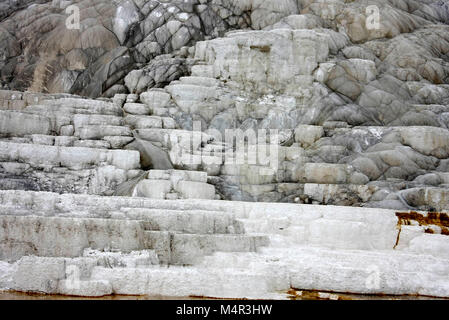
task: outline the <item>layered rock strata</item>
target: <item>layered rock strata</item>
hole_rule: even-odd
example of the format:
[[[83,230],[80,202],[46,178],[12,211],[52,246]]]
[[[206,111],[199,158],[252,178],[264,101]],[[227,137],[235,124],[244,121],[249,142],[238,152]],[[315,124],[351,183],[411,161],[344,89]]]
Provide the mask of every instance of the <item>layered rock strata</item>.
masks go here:
[[[0,287],[22,291],[89,296],[100,296],[110,294],[220,297],[225,298],[287,298],[289,289],[309,289],[351,293],[404,295],[411,294],[445,297],[449,296],[449,283],[447,278],[449,237],[437,233],[441,225],[447,223],[447,216],[429,217],[422,213],[408,215],[390,210],[286,204],[251,203],[205,200],[166,200],[27,192],[23,191],[1,191],[0,231],[1,267]]]
[[[448,1],[337,0],[227,1],[16,1],[0,5],[0,80],[5,89],[0,92],[0,289],[85,296],[116,294],[219,297],[226,298],[284,298],[293,290],[316,290],[365,294],[422,295],[449,298],[448,265],[449,156]],[[67,10],[73,13],[80,8],[80,29],[67,28]]]

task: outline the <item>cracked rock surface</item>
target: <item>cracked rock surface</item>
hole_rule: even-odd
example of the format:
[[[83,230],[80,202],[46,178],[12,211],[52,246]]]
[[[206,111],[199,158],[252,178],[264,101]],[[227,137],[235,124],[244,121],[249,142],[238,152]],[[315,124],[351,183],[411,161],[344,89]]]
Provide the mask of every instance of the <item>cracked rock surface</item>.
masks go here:
[[[297,12],[296,2],[288,1],[281,1],[280,6],[260,1],[201,1],[197,0],[179,1],[127,1],[78,0],[72,1],[57,0],[53,1],[7,1],[1,4],[0,28],[1,58],[0,63],[2,84],[8,88],[22,90],[30,88],[39,91],[74,93],[92,97],[105,96],[112,96],[116,93],[125,91],[124,79],[128,72],[140,65],[148,63],[158,55],[170,53],[199,40],[219,36],[232,29],[249,28],[260,28],[274,22],[291,11]],[[73,26],[73,6],[79,9],[79,29]]]

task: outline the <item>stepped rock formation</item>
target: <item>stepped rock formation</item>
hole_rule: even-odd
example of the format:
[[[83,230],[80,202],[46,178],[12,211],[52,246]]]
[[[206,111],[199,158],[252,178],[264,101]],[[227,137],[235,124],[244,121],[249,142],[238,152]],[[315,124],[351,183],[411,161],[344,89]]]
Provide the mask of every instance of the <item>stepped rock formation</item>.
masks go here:
[[[83,296],[100,296],[112,294],[218,297],[223,298],[284,298],[304,290],[367,294],[420,295],[449,298],[449,156],[449,0],[319,0],[186,0],[180,1],[127,0],[7,1],[0,3],[0,149],[0,289]]]

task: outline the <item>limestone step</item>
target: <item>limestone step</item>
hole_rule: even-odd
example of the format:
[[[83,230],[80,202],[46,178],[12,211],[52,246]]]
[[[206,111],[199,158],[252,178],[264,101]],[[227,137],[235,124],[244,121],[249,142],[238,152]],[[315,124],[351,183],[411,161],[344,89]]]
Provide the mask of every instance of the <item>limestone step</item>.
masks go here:
[[[217,93],[215,88],[210,86],[206,86],[198,84],[187,84],[180,81],[173,81],[170,85],[165,88],[172,96],[173,99],[179,104],[180,101],[182,105],[184,102],[194,102],[197,104],[208,99],[215,97]],[[183,105],[179,107],[183,109]]]
[[[187,234],[163,231],[145,231],[146,241],[146,248],[154,250],[157,252],[159,259],[162,263],[180,265],[186,265],[195,264],[205,256],[217,251],[232,252],[255,252],[260,247],[268,244],[268,238],[262,235],[258,235],[216,234],[212,235],[196,234]]]
[[[200,64],[192,66],[192,74],[193,76],[212,77],[214,76],[214,66],[212,65],[203,65]]]
[[[50,110],[45,106],[30,106],[20,112],[14,111],[0,111],[1,118],[8,121],[0,123],[0,134],[7,134],[15,136],[32,135],[30,134],[43,135],[71,135],[75,132],[79,135],[82,127],[95,126],[91,128],[88,130],[93,131],[95,127],[106,127],[105,129],[110,131],[115,129],[109,127],[120,127],[124,125],[124,121],[121,116],[106,114],[76,114],[74,110],[61,110],[63,109]],[[108,134],[111,135],[123,135],[123,132],[119,134]],[[121,130],[130,130],[126,128]]]
[[[154,128],[150,129],[138,129],[137,132],[140,138],[148,141],[161,143],[164,148],[170,148],[173,143],[179,144],[180,147],[187,150],[199,150],[202,142],[208,140],[209,136],[201,131],[193,131],[177,129],[167,129]]]
[[[84,99],[68,98],[64,98],[60,99],[48,100],[41,101],[38,108],[36,108],[33,106],[28,106],[27,109],[46,109],[50,111],[57,111],[63,109],[66,111],[72,111],[71,113],[87,114],[91,114],[112,115],[121,116],[123,113],[122,109],[118,106],[113,104],[112,102],[108,102],[99,100]]]
[[[76,140],[78,141],[74,141],[73,146],[76,147],[90,148],[97,149],[109,149],[111,148],[111,144],[107,141],[101,140]]]
[[[44,211],[33,208],[18,208],[14,206],[0,204],[0,216],[26,216],[49,217],[71,218],[94,219],[128,220],[141,221],[144,229],[148,231],[169,231],[182,233],[199,234],[243,234],[245,230],[242,224],[238,221],[230,214],[220,211],[188,210],[181,210],[134,208],[123,208],[119,211],[108,211],[101,208],[91,207],[82,208],[66,212],[57,212],[48,210]]]
[[[225,151],[224,147],[219,146],[215,146],[205,145],[204,147],[198,150],[193,150],[192,154],[197,155],[203,155],[207,156],[208,155],[222,156],[226,150]]]
[[[208,77],[192,76],[188,76],[190,77],[180,77],[179,81],[184,84],[189,84],[207,87],[215,87],[219,85],[220,81],[214,78]]]
[[[259,250],[259,254],[264,258],[277,259],[282,259],[296,264],[300,260],[307,261],[312,265],[326,264],[337,265],[340,267],[348,267],[356,265],[360,267],[367,267],[371,265],[381,265],[393,267],[398,271],[409,272],[423,271],[446,276],[449,269],[448,258],[441,256],[437,257],[430,254],[422,254],[409,250],[334,250],[322,247],[317,247],[292,245],[281,248],[273,247],[264,247]]]
[[[125,123],[133,129],[143,129],[158,128],[162,128],[163,126],[163,120],[161,117],[155,116],[147,116],[127,115],[124,119]]]
[[[230,214],[219,211],[189,210],[170,210],[135,208],[122,208],[120,212],[111,213],[111,218],[119,219],[122,216],[134,220],[142,220],[145,230],[152,231],[169,231],[194,234],[240,234],[244,233],[243,226]]]
[[[59,135],[53,135],[33,134],[31,135],[27,135],[22,138],[0,138],[0,141],[6,142],[19,143],[27,143],[31,144],[51,146],[72,147],[78,147],[100,149],[120,149],[135,139],[133,137],[125,136],[106,136],[101,140],[83,140],[78,137],[70,135],[69,136]]]
[[[272,244],[277,247],[281,247],[288,243],[300,244],[340,249],[380,250],[391,249],[395,246],[399,231],[397,227],[398,220],[394,213],[388,210],[374,210],[370,212],[365,209],[348,214],[340,211],[340,207],[333,207],[333,211],[327,206],[310,206],[302,205],[298,207],[302,212],[280,214],[275,211],[270,213],[264,210],[252,210],[246,218],[237,220],[243,223],[246,232],[260,232],[274,237]]]
[[[395,255],[387,252],[333,251],[316,248],[295,247],[264,254],[252,252],[229,253],[217,252],[210,256],[204,257],[202,263],[193,267],[144,265],[137,267],[126,262],[121,268],[116,262],[107,267],[104,262],[97,266],[88,267],[90,273],[82,278],[83,283],[67,282],[72,279],[64,278],[64,268],[58,268],[56,261],[60,261],[59,266],[65,260],[68,265],[79,265],[82,271],[84,267],[81,261],[57,258],[26,257],[20,264],[17,272],[12,275],[16,280],[14,284],[16,290],[35,290],[52,294],[51,289],[69,283],[69,288],[82,289],[74,292],[78,295],[86,296],[95,286],[96,281],[103,281],[104,287],[109,287],[111,292],[117,294],[140,295],[191,296],[225,298],[255,298],[262,299],[285,298],[285,292],[292,287],[301,290],[332,290],[336,292],[356,293],[413,294],[436,296],[447,296],[449,287],[446,274],[448,267],[447,261],[422,259],[416,255],[410,260],[401,255],[399,265],[395,261]],[[11,273],[14,269],[3,266],[3,270]]]
[[[260,249],[258,253],[235,253],[217,252],[210,256],[205,257],[198,267],[204,269],[233,268],[237,270],[252,270],[253,273],[280,274],[291,279],[291,287],[298,289],[313,290],[325,290],[332,287],[331,291],[355,293],[411,294],[417,294],[437,296],[446,296],[449,291],[449,281],[447,274],[449,268],[446,259],[432,257],[410,252],[400,252],[393,250],[385,251],[331,250],[317,247],[291,246],[287,248],[277,248],[265,247]]]
[[[237,203],[213,200],[178,200],[174,201],[166,200],[131,197],[107,197],[94,195],[80,194],[61,194],[46,192],[39,192],[15,190],[0,190],[0,201],[3,205],[16,207],[18,209],[31,208],[35,210],[63,212],[89,210],[89,209],[109,212],[123,208],[140,208],[170,210],[198,210],[209,211],[234,212],[239,213],[238,210],[244,210],[245,203]]]
[[[266,218],[262,219],[237,219],[244,227],[246,232],[253,233],[263,233],[274,234],[278,233],[282,234],[285,229],[292,227],[290,222],[288,218]]]
[[[375,209],[269,203],[246,203],[242,202],[178,200],[174,201],[81,195],[12,191],[0,191],[0,221],[9,230],[0,233],[16,239],[0,249],[7,259],[19,259],[21,254],[33,254],[39,256],[79,256],[81,251],[89,245],[100,249],[141,250],[150,248],[156,252],[161,263],[196,265],[191,268],[177,268],[186,278],[186,291],[190,296],[203,287],[195,275],[206,275],[201,279],[213,280],[212,276],[245,283],[246,288],[261,288],[260,294],[272,293],[279,289],[285,291],[291,288],[360,293],[413,294],[440,296],[449,296],[447,235],[421,234],[399,249],[394,249],[398,233],[396,211]],[[141,268],[125,267],[101,268],[102,279],[95,276],[85,281],[107,280],[113,288],[122,286],[123,292],[134,294],[148,289],[147,279],[157,270],[165,270],[157,276],[173,280],[163,273],[176,267],[161,268],[145,266]],[[236,297],[221,285],[211,286],[206,295]],[[265,219],[266,229],[260,230],[253,227]],[[293,237],[301,238],[302,231],[306,240],[301,246]],[[232,288],[240,288],[240,283],[232,283]],[[254,231],[263,231],[263,234],[253,234]],[[87,289],[96,288],[86,283]],[[249,294],[251,290],[243,292],[242,296]]]
[[[61,280],[59,281],[57,290],[59,294],[71,296],[97,297],[107,296],[112,294],[113,292],[111,284],[107,281],[103,280],[90,280],[78,281],[74,282],[74,281],[70,279],[68,280]]]
[[[207,173],[199,171],[177,170],[153,170],[148,171],[147,179],[154,180],[180,180],[193,181],[198,182],[207,183]]]
[[[143,116],[150,115],[152,112],[151,108],[148,105],[139,103],[125,103],[123,106],[123,110],[127,113],[132,115],[136,115]]]
[[[75,114],[73,117],[73,124],[76,131],[80,129],[81,127],[89,125],[101,125],[120,126],[124,126],[124,120],[121,116],[107,115],[101,115],[93,114],[95,115],[87,114]]]
[[[56,143],[56,140],[62,140],[57,136],[67,136],[66,140],[75,133],[78,136],[85,140],[103,138],[106,136],[131,136],[129,128],[123,126],[123,118],[109,115],[85,115],[81,114],[71,115],[64,114],[60,115],[57,113],[46,116],[42,114],[33,115],[28,113],[8,112],[8,114],[2,115],[2,119],[8,119],[8,121],[0,124],[0,135],[4,135],[23,136],[29,139],[35,144],[52,145]],[[66,145],[71,143],[62,143]]]
[[[81,296],[90,296],[88,297],[108,295],[113,293],[109,281],[91,279],[92,272],[95,267],[114,268],[147,268],[158,265],[157,255],[152,251],[148,250],[135,251],[128,253],[105,251],[86,249],[80,257],[73,258],[55,257],[46,257],[30,256],[22,257],[17,263],[11,264],[0,261],[0,268],[6,277],[6,284],[4,278],[0,277],[0,287],[6,287],[14,290],[18,290],[28,292],[37,292],[49,294],[59,294]]]
[[[51,123],[49,118],[39,114],[30,114],[14,111],[6,111],[0,110],[0,136],[9,136],[20,137],[26,135],[34,134],[38,134],[49,135],[54,128]]]
[[[182,177],[174,177],[168,180],[164,179],[143,179],[137,184],[133,192],[133,196],[140,197],[172,200],[183,199],[208,199],[212,200],[218,197],[215,192],[215,187],[205,182],[183,180]]]
[[[0,138],[0,141],[4,142],[15,143],[21,143],[41,145],[45,145],[54,146],[52,145],[61,146],[73,146],[75,142],[80,139],[78,137],[70,136],[59,136],[51,135],[34,134],[30,135],[26,135],[20,138],[14,137],[4,138]]]
[[[80,139],[85,140],[97,140],[102,139],[107,136],[120,136],[131,137],[133,136],[132,132],[130,128],[125,126],[101,125],[86,125],[79,128],[75,133],[75,135],[80,137]]]
[[[79,217],[75,218],[67,217],[49,217],[33,215],[28,216],[0,215],[0,259],[16,261],[23,256],[30,255],[45,257],[80,257],[86,248],[96,249],[101,251],[110,249],[123,252],[127,252],[144,249],[144,230],[141,222],[137,221],[90,218]]]
[[[208,142],[207,145],[214,146],[220,146],[228,148],[232,148],[233,146],[233,144],[225,141],[216,140],[214,137],[213,140]]]
[[[294,248],[288,249],[277,250],[268,249],[265,253],[269,257],[282,259],[288,264],[292,271],[292,287],[297,288],[308,289],[315,287],[321,290],[325,287],[331,288],[332,291],[349,292],[399,294],[411,293],[427,295],[444,296],[449,292],[449,281],[447,277],[448,267],[448,260],[414,253],[409,254],[395,251],[372,252],[362,251],[336,251],[319,248],[306,248],[300,249]],[[373,281],[378,283],[378,287],[371,287]]]
[[[7,162],[12,162],[27,163],[35,167],[40,167],[45,168],[49,166],[57,166],[83,168],[87,168],[93,165],[99,165],[103,163],[109,164],[125,170],[136,169],[140,168],[140,156],[139,152],[130,150],[108,150],[91,148],[77,147],[52,146],[18,143],[0,142],[0,161]]]
[[[395,219],[395,210],[372,208],[327,206],[286,203],[259,203],[232,201],[202,200],[178,200],[174,201],[127,197],[106,197],[94,195],[78,194],[61,194],[46,192],[20,191],[18,190],[0,191],[0,203],[21,208],[36,208],[36,210],[54,210],[62,212],[92,208],[103,209],[109,211],[124,208],[145,208],[154,209],[187,210],[219,211],[233,213],[236,218],[249,219],[287,218],[294,224],[298,224],[323,217],[324,214],[329,214],[350,220],[363,218],[378,225],[384,218],[387,223],[391,223],[391,218]]]
[[[190,267],[170,266],[171,267],[133,268],[117,268],[111,269],[99,267],[94,268],[91,280],[106,280],[111,284],[114,294],[184,297],[189,296],[219,298],[237,298],[282,299],[286,296],[281,292],[289,290],[289,283],[286,277],[281,279],[276,275],[256,274],[250,271],[230,269],[216,269],[202,270]]]
[[[220,172],[220,167],[224,161],[222,156],[212,154],[199,151],[195,151],[181,150],[181,152],[170,152],[170,156],[173,163],[181,167],[185,170],[198,171],[202,168],[199,166],[202,166],[205,172],[209,174],[208,169],[215,168],[211,171],[216,175]]]

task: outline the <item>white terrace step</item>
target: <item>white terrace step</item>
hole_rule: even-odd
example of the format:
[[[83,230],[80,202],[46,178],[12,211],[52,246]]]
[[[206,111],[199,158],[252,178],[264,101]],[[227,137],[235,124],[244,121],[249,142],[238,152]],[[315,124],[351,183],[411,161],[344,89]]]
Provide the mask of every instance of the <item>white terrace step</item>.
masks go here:
[[[88,148],[76,147],[50,146],[28,144],[18,143],[0,142],[0,161],[5,162],[14,162],[27,163],[35,167],[59,166],[80,168],[89,167],[103,163],[109,164],[125,170],[136,169],[140,168],[140,156],[139,152],[130,150],[108,150]]]
[[[119,215],[126,215],[127,219],[138,220],[142,220],[145,230],[152,231],[169,231],[194,234],[244,234],[243,226],[237,221],[230,214],[219,211],[187,210],[170,210],[125,208],[116,214],[112,213],[111,218],[119,219]]]
[[[82,127],[90,125],[101,125],[120,126],[124,126],[124,121],[123,117],[119,116],[110,115],[86,114],[75,114],[73,117],[73,123],[75,131],[78,131]]]
[[[0,234],[16,237],[11,248],[5,247],[0,250],[2,254],[15,252],[39,255],[78,256],[83,248],[94,245],[99,249],[118,248],[125,251],[140,250],[151,247],[158,252],[163,262],[188,263],[203,262],[193,268],[102,268],[101,278],[95,276],[90,280],[107,280],[117,292],[132,294],[139,292],[166,292],[150,286],[156,283],[166,285],[160,278],[170,282],[171,286],[179,280],[187,286],[182,295],[196,295],[234,297],[250,295],[252,287],[257,288],[255,296],[290,288],[335,291],[359,293],[416,294],[438,296],[449,296],[447,245],[447,236],[430,234],[419,236],[433,241],[421,241],[421,247],[410,245],[400,250],[393,250],[398,232],[396,228],[398,221],[394,211],[375,209],[271,203],[252,203],[221,201],[204,201],[192,200],[172,201],[80,195],[10,191],[0,191],[0,202],[3,206],[38,212],[73,213],[84,208],[103,210],[112,214],[108,219],[97,219],[26,216],[28,217],[0,216],[1,224],[12,230]],[[240,219],[247,225],[253,220],[267,219],[276,226],[295,233],[305,228],[308,239],[308,246],[294,245],[292,235],[279,235],[277,231],[265,230],[265,235],[241,234],[207,234],[191,234],[161,231],[145,231],[145,222],[124,220],[120,213],[135,213],[135,219],[146,215],[146,209],[140,213],[135,208],[194,210],[220,211]],[[167,213],[172,216],[165,220],[158,220],[157,214],[152,219],[163,226],[169,225],[178,213]],[[244,288],[239,281],[245,284],[247,291],[227,291],[227,284],[231,288]],[[215,253],[216,256],[207,256],[219,251],[242,251],[242,253]],[[171,270],[189,270],[178,275],[172,276]],[[39,236],[33,237],[39,224]],[[36,246],[22,246],[28,242]],[[196,275],[205,276],[199,280]],[[227,279],[223,285],[221,279]]]
[[[293,251],[299,253],[287,263],[279,260],[279,256],[263,255],[251,252],[233,253],[218,252],[203,259],[202,264],[194,267],[185,267],[171,266],[167,267],[151,266],[134,267],[100,266],[89,268],[89,275],[81,281],[103,281],[112,288],[109,293],[135,295],[192,296],[226,298],[278,298],[285,297],[285,292],[292,287],[299,289],[320,290],[352,293],[413,294],[436,296],[447,296],[448,291],[447,270],[448,266],[447,261],[440,261],[442,268],[433,270],[429,268],[422,269],[421,265],[429,263],[426,259],[402,260],[403,269],[396,271],[397,266],[385,252],[375,252],[377,265],[369,265],[372,261],[357,265],[357,259],[348,267],[343,263],[351,254],[364,263],[366,252],[346,251],[336,251],[333,255],[340,257],[339,261],[328,260],[328,251],[317,248],[303,248],[306,252],[301,253],[301,249]],[[14,274],[16,290],[34,290],[43,291],[52,289],[61,290],[59,280],[65,281],[63,268],[54,269],[55,260],[65,260],[57,258],[26,257],[19,265],[18,272]],[[410,269],[407,264],[418,262]],[[77,295],[88,295],[81,290]],[[34,270],[34,274],[29,274],[28,270]],[[88,288],[93,287],[85,283]],[[46,293],[59,293],[52,291]]]
[[[441,275],[447,275],[449,271],[448,257],[440,256],[436,256],[429,253],[423,254],[416,252],[409,248],[401,250],[355,250],[333,249],[315,246],[292,245],[281,248],[272,247],[272,246],[260,248],[259,253],[261,257],[273,259],[273,261],[281,259],[287,263],[297,264],[299,260],[308,261],[311,265],[316,264],[325,263],[331,265],[338,265],[341,267],[349,267],[352,265],[357,265],[361,267],[368,267],[371,265],[385,266],[389,265],[399,271],[408,272],[412,272],[423,271]]]
[[[67,212],[43,211],[30,208],[19,208],[0,204],[0,216],[20,216],[24,217],[28,216],[45,217],[73,218],[88,219],[101,219],[122,220],[141,221],[144,229],[148,231],[169,231],[182,233],[201,234],[243,234],[245,231],[241,223],[234,219],[233,215],[222,211],[186,210],[153,209],[139,208],[123,208],[119,211],[109,211],[99,208],[84,208],[80,210],[75,210]]]
[[[0,111],[0,135],[19,137],[28,136],[48,136],[53,135],[70,136],[74,135],[79,136],[83,139],[93,139],[103,138],[106,136],[132,136],[129,128],[123,126],[123,118],[110,115],[89,115],[79,114],[73,115],[64,113],[44,114],[43,113],[33,114],[17,112]]]
[[[61,99],[47,100],[41,101],[38,106],[29,106],[25,109],[45,110],[52,111],[64,110],[66,112],[83,114],[93,114],[112,115],[116,115],[120,116],[124,113],[121,108],[113,103],[99,100],[84,99],[68,98],[63,98]]]
[[[237,219],[244,227],[247,232],[256,233],[281,234],[287,229],[292,227],[291,223],[288,218],[281,217],[277,218],[257,219]]]
[[[260,271],[270,266],[278,268],[287,266],[288,269],[293,270],[295,265],[307,264],[311,266],[326,265],[331,265],[343,268],[357,266],[361,268],[367,268],[373,265],[380,267],[389,264],[398,271],[403,272],[416,272],[420,271],[427,272],[442,276],[446,276],[449,270],[448,259],[443,257],[437,257],[430,255],[421,254],[408,250],[333,250],[328,248],[296,245],[290,243],[283,248],[275,248],[270,245],[261,248],[256,252],[244,253],[246,252],[217,252],[212,255],[205,257],[202,262],[197,266],[204,268],[229,268],[233,267],[238,269],[255,268]]]
[[[214,67],[213,65],[202,64],[199,64],[192,66],[192,74],[193,76],[204,77],[213,77],[215,76]]]
[[[207,173],[194,171],[172,170],[150,170],[146,178],[140,181],[136,186],[133,192],[134,196],[151,198],[175,200],[180,199],[215,199],[218,197],[215,192],[215,187],[212,185],[207,183]]]
[[[65,212],[95,209],[106,211],[120,210],[122,208],[142,208],[172,210],[192,210],[219,211],[232,213],[237,208],[243,209],[242,203],[238,203],[213,200],[178,200],[174,201],[133,197],[107,197],[94,195],[80,194],[61,194],[46,192],[38,192],[15,190],[0,190],[0,202],[4,205],[15,207],[19,209],[24,208],[31,208],[35,210]]]
[[[208,174],[208,175],[215,176],[219,174],[221,166],[223,162],[223,156],[212,155],[209,153],[204,153],[200,151],[193,151],[181,150],[181,152],[177,151],[171,151],[169,154],[174,165],[176,165],[191,171],[196,171],[201,170]]]
[[[221,152],[223,153],[227,151],[230,152],[233,150],[232,146],[229,146],[225,144],[208,143],[204,145],[204,147],[200,150],[203,152]]]
[[[239,219],[238,221],[242,222],[247,232],[262,232],[266,234],[276,236],[273,240],[277,247],[281,247],[286,243],[293,243],[343,249],[360,249],[364,250],[385,249],[393,249],[396,243],[398,235],[397,223],[398,219],[393,215],[381,214],[377,214],[377,221],[375,216],[359,214],[355,212],[351,214],[340,212],[325,212],[313,211],[309,214],[303,215],[303,218],[298,217],[278,216],[276,217],[263,215],[262,217],[257,213],[249,219]]]
[[[216,140],[216,139],[212,137],[213,140],[209,142],[208,141],[208,145],[217,146],[221,146],[229,148],[231,148],[233,147],[233,143],[227,142],[228,141]]]
[[[265,274],[257,274],[250,271],[244,271],[232,269],[212,269],[206,270],[190,267],[171,266],[167,268],[162,267],[140,268],[110,268],[97,267],[93,269],[91,280],[105,280],[111,283],[113,294],[185,297],[190,296],[220,298],[236,298],[281,299],[287,296],[279,292],[289,290],[289,283],[287,279],[278,280],[278,277]]]
[[[179,80],[181,83],[186,84],[196,85],[206,87],[217,87],[220,83],[221,82],[217,79],[209,77],[191,76],[187,76],[189,77],[181,77]]]
[[[142,223],[138,221],[108,219],[51,217],[39,216],[20,216],[0,215],[0,260],[16,260],[25,255],[31,255],[53,257],[80,257],[85,249],[90,248],[99,250],[112,249],[125,252],[144,249],[144,229]]]
[[[92,270],[96,267],[115,268],[141,268],[159,265],[156,252],[149,250],[134,251],[128,254],[119,252],[104,252],[90,249],[86,249],[81,257],[74,258],[26,256],[22,258],[15,264],[10,264],[0,261],[0,266],[6,277],[0,279],[0,287],[29,292],[37,292],[51,294],[58,294],[82,296],[100,296],[113,294],[112,288],[109,282],[105,280],[95,280],[91,279]]]
[[[156,115],[149,116],[135,115],[127,115],[124,119],[126,125],[127,125],[133,129],[159,129],[174,130],[176,126],[176,123],[174,119],[170,117],[163,117]]]
[[[95,140],[102,139],[107,136],[120,136],[131,137],[133,136],[132,132],[130,128],[125,126],[100,125],[86,125],[79,128],[75,133],[80,139],[87,140]]]
[[[437,296],[449,296],[448,259],[430,259],[421,264],[421,259],[426,260],[422,255],[416,255],[410,259],[402,255],[396,255],[394,251],[379,253],[377,257],[370,256],[370,252],[331,252],[318,249],[313,251],[307,248],[302,256],[297,252],[296,259],[293,258],[289,264],[292,268],[291,285],[294,288],[335,291],[340,292],[398,294],[413,294]]]
[[[120,208],[147,208],[156,209],[189,210],[222,211],[232,213],[236,218],[245,219],[256,219],[287,218],[292,225],[300,225],[326,216],[337,220],[362,221],[378,224],[397,225],[395,210],[373,208],[345,207],[326,205],[328,206],[285,203],[262,203],[216,200],[175,200],[177,201],[128,197],[109,197],[81,194],[59,194],[55,193],[12,190],[6,191],[0,190],[0,203],[21,208],[34,208],[44,210],[54,210],[62,212],[68,212],[72,210],[80,210],[90,208],[95,208],[107,210],[120,210]]]
[[[289,248],[281,248],[261,247],[258,253],[235,253],[217,252],[210,256],[205,257],[198,267],[203,269],[234,268],[238,270],[246,270],[258,274],[270,274],[289,279],[291,287],[301,290],[321,290],[352,293],[373,294],[415,294],[435,296],[447,296],[449,292],[449,279],[447,275],[449,271],[449,260],[410,252],[400,252],[393,250],[380,251],[340,250],[330,250],[326,248],[293,246]]]
[[[115,123],[119,124],[117,120],[122,118],[122,113],[121,109],[111,110],[94,110],[78,109],[68,106],[42,105],[32,105],[27,107],[19,112],[16,112],[15,118],[19,119],[28,116],[39,116],[44,118],[52,124],[52,128],[55,132],[62,126],[71,124],[73,120],[76,116],[80,116],[78,118],[90,119],[91,124],[111,124]]]
[[[147,105],[142,103],[125,103],[123,106],[123,110],[128,114],[142,116],[146,116],[151,114],[152,112],[151,108]]]
[[[112,147],[111,146],[110,142],[103,140],[77,140],[73,142],[73,146],[76,147],[90,148],[97,149],[109,149]]]
[[[208,149],[202,148],[202,149],[191,152],[188,151],[183,153],[183,156],[189,158],[190,155],[193,155],[195,157],[200,157],[201,161],[201,163],[204,162],[210,161],[210,164],[219,164],[219,165],[223,164],[224,160],[225,150],[212,149]],[[213,162],[211,161],[214,160]]]
[[[268,237],[261,235],[220,234],[187,234],[163,231],[145,231],[146,240],[145,244],[146,248],[151,249],[156,251],[161,262],[164,263],[179,265],[194,264],[201,260],[204,256],[209,255],[217,251],[230,252],[255,252],[260,247],[268,244]]]
[[[207,173],[199,171],[177,170],[172,169],[166,170],[155,170],[153,169],[148,172],[146,179],[155,180],[172,180],[170,179],[179,180],[193,181],[198,182],[207,183]]]
[[[18,137],[26,135],[37,134],[50,135],[53,129],[54,129],[50,120],[50,119],[42,115],[36,115],[13,111],[4,111],[0,110],[0,135],[7,136],[11,136]]]
[[[161,143],[165,148],[169,148],[172,142],[180,143],[182,147],[188,150],[192,148],[195,150],[199,150],[202,142],[210,140],[210,136],[203,132],[199,131],[193,131],[177,129],[166,129],[154,128],[152,129],[138,129],[137,132],[140,138],[144,140]]]
[[[138,129],[163,128],[163,120],[161,117],[157,116],[127,115],[124,119],[126,124],[132,128],[133,129]]]
[[[71,96],[66,94],[55,94],[51,95],[39,93],[25,92],[16,91],[8,90],[0,90],[0,109],[5,110],[20,110],[24,108],[28,105],[35,104],[39,103],[39,101],[59,98]]]
[[[71,147],[79,147],[99,149],[121,149],[122,146],[127,144],[133,141],[135,139],[133,137],[125,136],[106,136],[101,140],[82,140],[77,136],[70,135],[66,136],[62,135],[57,136],[53,135],[31,134],[33,135],[26,135],[20,138],[13,137],[0,139],[0,141],[14,143],[27,143],[31,144],[52,146]]]

